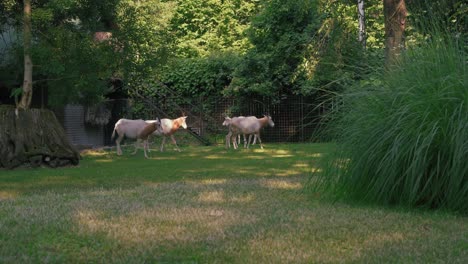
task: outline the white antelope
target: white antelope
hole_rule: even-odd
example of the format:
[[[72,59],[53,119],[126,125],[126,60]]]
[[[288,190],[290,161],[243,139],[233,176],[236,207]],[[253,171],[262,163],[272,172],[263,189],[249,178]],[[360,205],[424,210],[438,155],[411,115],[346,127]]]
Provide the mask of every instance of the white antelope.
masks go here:
[[[186,121],[187,116],[183,116],[176,119],[161,119],[160,122],[160,128],[153,133],[157,135],[163,136],[163,140],[161,144],[160,150],[161,152],[163,151],[166,139],[166,136],[170,136],[174,145],[175,145],[177,150],[180,152],[180,150],[177,144],[173,134],[181,127],[185,129],[187,128]]]
[[[237,128],[231,126],[231,122],[238,122],[238,120],[246,118],[255,118],[256,120],[256,117],[252,116],[247,117],[243,116],[237,116],[239,117],[235,117],[229,118],[231,117],[225,117],[225,119],[222,125],[225,126],[227,126],[229,130],[228,134],[226,136],[226,148],[230,148],[230,143],[233,132],[233,130],[236,130]],[[240,142],[240,135],[238,132],[236,137],[237,141],[236,144],[238,145]],[[244,143],[244,147],[248,146],[247,145],[246,135],[244,134],[243,133]],[[254,136],[254,140],[252,144],[253,146],[256,142],[256,136]],[[249,140],[250,142],[250,138],[249,136]]]
[[[152,120],[147,120],[147,121],[140,119],[136,120],[126,119],[119,119],[116,123],[111,137],[111,141],[114,137],[116,131],[118,135],[116,140],[117,152],[118,155],[122,155],[122,152],[120,144],[124,137],[135,139],[137,139],[135,145],[135,149],[133,153],[134,154],[136,153],[139,147],[141,138],[139,138],[139,135],[144,128],[150,124],[155,123],[156,127],[160,126],[160,119]],[[144,143],[148,145],[147,138]],[[158,130],[158,128],[157,127],[156,132]]]
[[[234,139],[237,135],[241,133],[247,135],[249,135],[249,139],[247,144],[247,148],[249,148],[250,142],[250,135],[254,134],[259,140],[261,149],[263,149],[263,147],[260,135],[260,131],[262,127],[269,126],[274,127],[274,123],[270,115],[266,115],[262,118],[250,117],[236,120],[231,122],[231,126],[233,129],[231,130],[233,135],[232,140],[234,148],[237,149],[238,147],[236,140]]]
[[[229,118],[231,117],[225,117],[225,119],[222,125],[225,126],[227,126],[229,131],[227,135],[226,136],[226,148],[230,148],[230,141],[232,134],[231,128],[230,123],[231,125],[232,120],[238,120],[236,119],[246,118],[243,116],[238,116],[240,117],[235,117]],[[240,142],[240,133],[237,137],[237,142],[241,143]],[[244,142],[246,142],[246,138],[244,134]]]

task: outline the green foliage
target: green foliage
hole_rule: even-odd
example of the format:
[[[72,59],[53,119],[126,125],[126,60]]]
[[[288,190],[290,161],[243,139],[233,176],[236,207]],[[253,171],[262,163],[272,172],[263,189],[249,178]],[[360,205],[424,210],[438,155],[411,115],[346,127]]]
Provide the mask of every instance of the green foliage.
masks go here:
[[[385,32],[384,28],[383,5],[383,1],[377,0],[365,0],[366,29],[366,37],[367,35],[366,47],[371,50],[380,50],[384,48],[384,36]],[[344,15],[350,17],[356,16],[356,14],[348,13]],[[353,20],[354,27],[357,28],[358,26],[356,20]],[[352,8],[350,12],[354,11]]]
[[[313,38],[319,26],[320,18],[317,12],[317,1],[312,0],[292,1],[284,1],[274,0],[268,2],[260,14],[253,18],[252,24],[247,33],[250,41],[252,42],[253,46],[246,54],[243,61],[236,71],[234,79],[231,85],[232,92],[236,93],[247,94],[251,93],[272,96],[284,91],[290,92],[294,92],[298,90],[298,85],[304,77],[301,73],[297,74],[299,66],[304,59],[307,45],[312,42]]]
[[[205,1],[195,0],[146,0],[142,1],[122,0],[93,1],[89,0],[40,0],[33,3],[33,17],[34,35],[36,39],[34,79],[50,87],[50,101],[54,106],[70,102],[91,103],[101,100],[107,89],[106,79],[112,77],[122,78],[128,87],[130,96],[142,92],[155,95],[151,83],[155,79],[168,79],[169,87],[177,93],[193,97],[194,93],[203,97],[209,95],[218,96],[220,91],[225,95],[241,95],[260,94],[275,97],[281,92],[309,94],[321,89],[338,90],[363,77],[354,64],[362,54],[356,45],[356,35],[355,2],[307,0],[300,1],[216,0]],[[210,86],[221,86],[210,82],[217,76],[206,76],[206,72],[225,72],[225,68],[213,69],[220,66],[219,59],[196,62],[197,58],[216,57],[226,52],[224,66],[232,62],[232,58],[236,56],[234,65],[228,67],[229,77],[221,82],[223,87],[215,88],[212,94]],[[95,45],[90,39],[95,31],[112,31],[114,52],[103,45]],[[7,0],[1,5],[1,11],[13,18],[21,12],[21,3]],[[194,58],[189,64],[195,69],[174,81],[179,62],[177,58]],[[367,6],[371,10],[378,8],[374,0]],[[207,67],[206,62],[214,62],[208,69],[198,70]],[[236,63],[242,57],[244,62]],[[17,56],[18,63],[22,58]]]
[[[59,106],[68,103],[94,104],[102,100],[104,95],[109,91],[108,78],[123,78],[129,83],[148,75],[153,68],[165,60],[169,43],[167,35],[164,31],[172,14],[172,3],[157,0],[139,1],[110,0],[102,1],[81,0],[77,1],[63,0],[42,0],[33,2],[32,18],[34,42],[32,53],[34,66],[33,71],[35,85],[46,85],[49,89],[49,103],[53,106]],[[14,3],[7,6],[8,2],[1,5],[0,11],[9,17],[8,25],[21,33],[21,3]],[[19,73],[13,75],[17,80],[7,82],[12,83],[20,83],[22,66],[14,67],[21,64],[22,58],[19,52],[11,57],[12,61],[5,63],[7,72],[12,69]],[[113,39],[100,43],[93,41],[93,34],[98,31],[112,32]],[[9,45],[18,47],[9,52],[21,51],[21,41]]]
[[[224,89],[228,86],[231,81],[233,72],[240,61],[238,55],[230,53],[226,53],[203,58],[191,58],[174,60],[155,73],[141,81],[142,84],[135,91],[146,98],[151,98],[160,104],[164,104],[166,109],[170,107],[166,104],[172,104],[173,113],[166,113],[169,115],[176,115],[180,114],[180,110],[177,105],[187,105],[192,111],[201,112],[207,114],[211,112],[216,101],[223,96]],[[144,106],[141,110],[145,110]]]
[[[244,34],[244,30],[250,25],[250,17],[258,12],[260,0],[228,0],[224,1],[214,0],[178,0],[174,15],[171,20],[170,30],[175,38],[176,47],[175,51],[178,57],[198,57],[208,56],[213,52],[244,52],[249,47],[249,43]]]
[[[10,97],[14,98],[16,104],[17,103],[18,103],[23,93],[23,88],[21,87],[17,87],[19,88],[12,89],[10,95]]]
[[[161,76],[161,81],[175,90],[185,97],[192,97],[196,96],[205,97],[215,95],[219,96],[225,87],[229,84],[232,73],[234,69],[238,64],[236,55],[232,54],[225,54],[222,56],[213,56],[205,58],[195,59],[183,59],[176,61],[164,69],[164,70]]]
[[[365,49],[358,41],[358,25],[355,1],[322,1],[320,7],[320,12],[324,18],[318,31],[312,42],[308,46],[306,58],[301,66],[302,70],[307,77],[300,85],[301,94],[321,96],[321,101],[327,101],[337,93],[353,85],[360,80],[368,78],[370,73],[381,67],[383,58],[382,56],[383,38],[383,16],[380,12],[382,8],[382,2],[373,0],[365,2],[366,10],[367,42]]]
[[[446,208],[464,213],[468,212],[468,135],[468,98],[466,64],[466,53],[461,44],[441,34],[433,34],[434,38],[427,44],[419,48],[409,51],[403,62],[383,76],[382,85],[374,85],[380,82],[365,81],[363,85],[349,91],[341,97],[342,106],[332,114],[333,121],[329,132],[333,133],[339,150],[328,158],[324,173],[318,176],[318,190],[327,191],[337,198],[379,203],[434,208]]]
[[[367,47],[363,50],[358,43],[356,2],[351,0],[302,0],[298,1],[220,0],[107,0],[103,1],[83,0],[33,0],[33,33],[35,40],[33,54],[35,83],[50,87],[50,104],[57,105],[72,102],[91,104],[103,99],[108,90],[107,78],[122,78],[130,96],[134,97],[138,93],[158,99],[170,97],[166,89],[189,98],[203,98],[206,102],[215,100],[222,95],[237,96],[265,95],[279,100],[281,93],[323,96],[323,101],[357,82],[367,79],[374,69],[380,68],[383,51],[384,30],[382,0],[366,0]],[[417,25],[426,23],[431,17],[443,17],[452,32],[465,37],[462,25],[465,20],[466,5],[454,0],[446,0],[432,3],[409,2],[410,18],[415,27],[409,27],[407,40],[416,46],[427,38],[425,30]],[[5,0],[0,3],[0,33],[5,30],[4,22],[20,31],[22,6],[21,1]],[[9,51],[14,59],[5,64],[4,70],[13,80],[1,80],[5,83],[21,83],[22,60],[20,42],[18,47]],[[94,43],[91,39],[95,31],[107,31],[113,34],[112,45]],[[167,88],[161,88],[160,82],[164,83]]]
[[[58,106],[68,103],[74,103],[93,104],[101,100],[103,96],[108,90],[107,80],[116,69],[118,61],[114,60],[114,52],[112,47],[104,43],[98,44],[91,39],[96,29],[105,27],[110,19],[106,12],[111,12],[110,6],[116,1],[108,1],[96,3],[85,0],[79,1],[59,0],[33,1],[32,12],[32,31],[34,40],[31,52],[33,64],[33,87],[47,85],[49,93],[49,105]],[[16,72],[11,78],[16,78],[10,83],[20,83],[23,70],[21,48],[22,41],[8,43],[10,50],[9,60],[5,65],[5,70]],[[22,2],[17,2],[7,9],[1,9],[9,18],[7,22],[7,27],[17,32],[22,32],[21,23]]]
[[[122,1],[119,6],[116,22],[119,26],[119,30],[115,31],[115,37],[118,41],[120,62],[120,74],[126,82],[128,86],[135,89],[139,89],[149,80],[153,79],[154,70],[166,63],[170,48],[173,46],[172,41],[167,31],[174,7],[172,1],[164,2],[157,0],[149,0],[147,1]]]
[[[55,27],[47,32],[48,38],[36,43],[32,53],[32,57],[35,64],[34,70],[36,83],[47,82],[49,89],[49,101],[53,107],[69,103],[81,103],[87,105],[97,103],[108,90],[107,79],[115,68],[113,52],[112,48],[106,44],[95,44],[90,37],[80,32],[75,32],[62,27]]]
[[[0,34],[3,30],[3,28],[7,23],[11,23],[12,17],[13,19],[16,15],[16,10],[17,12],[20,6],[18,5],[16,0],[4,0],[0,2]]]
[[[468,31],[466,26],[468,22],[467,20],[468,6],[466,2],[457,0],[440,0],[438,1],[409,1],[408,7],[411,11],[410,18],[416,29],[424,34],[431,33],[428,26],[437,24],[443,29],[453,33],[463,34],[466,38]]]

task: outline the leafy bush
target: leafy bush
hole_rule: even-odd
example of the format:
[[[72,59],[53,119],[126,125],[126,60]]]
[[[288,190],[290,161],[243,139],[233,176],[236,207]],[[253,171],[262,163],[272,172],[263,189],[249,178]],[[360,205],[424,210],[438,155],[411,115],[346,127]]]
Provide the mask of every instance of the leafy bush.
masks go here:
[[[238,95],[248,95],[255,94],[274,98],[279,93],[298,92],[301,82],[305,77],[302,72],[298,72],[301,64],[305,59],[308,45],[311,44],[320,25],[320,16],[317,9],[317,1],[313,0],[290,1],[274,0],[266,3],[260,14],[254,17],[251,26],[246,33],[253,47],[247,51],[235,73],[230,88],[232,93]]]
[[[432,39],[424,45],[409,52],[398,66],[385,73],[380,86],[378,81],[369,82],[349,91],[341,97],[341,107],[331,114],[332,121],[329,132],[333,133],[338,146],[337,151],[326,159],[323,173],[317,176],[316,191],[324,191],[339,199],[351,199],[357,201],[430,208],[445,208],[468,213],[468,96],[465,51],[454,39],[437,37],[433,35]]]
[[[177,115],[181,113],[180,107],[184,107],[191,110],[194,113],[200,113],[209,114],[218,101],[222,98],[224,89],[228,86],[231,81],[233,72],[239,61],[238,55],[231,53],[223,53],[204,58],[182,58],[173,60],[168,64],[155,72],[138,81],[140,85],[136,86],[132,86],[132,92],[137,92],[143,97],[151,101],[152,108],[156,104],[158,108],[164,109],[166,115]],[[147,105],[148,101],[142,105],[136,106],[135,113],[141,116],[145,116],[145,109],[150,110]],[[136,99],[142,99],[137,96]]]
[[[174,37],[174,41],[176,45],[174,52],[179,57],[192,58],[209,56],[214,52],[244,52],[250,47],[250,43],[244,35],[244,31],[250,24],[250,17],[257,13],[262,1],[253,0],[231,1],[207,0],[177,0],[169,29],[170,34]]]
[[[199,97],[219,96],[222,91],[230,83],[235,66],[238,65],[238,57],[236,54],[229,53],[203,58],[179,59],[174,61],[162,70],[160,76],[161,81],[167,85],[172,90],[177,92],[177,94],[188,98]],[[158,94],[162,95],[167,94],[168,90],[163,88]]]

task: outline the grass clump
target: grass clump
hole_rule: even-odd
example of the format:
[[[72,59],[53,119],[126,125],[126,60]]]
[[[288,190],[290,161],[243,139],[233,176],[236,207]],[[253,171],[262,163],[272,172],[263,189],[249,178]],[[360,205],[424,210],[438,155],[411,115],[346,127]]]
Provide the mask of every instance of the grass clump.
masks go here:
[[[343,103],[338,111],[332,113],[331,130],[338,145],[337,151],[327,158],[324,173],[318,175],[318,189],[327,191],[339,199],[350,199],[363,202],[376,202],[380,204],[449,209],[464,213],[468,213],[468,95],[466,65],[466,51],[454,39],[434,37],[427,43],[408,52],[398,65],[386,72],[379,82],[351,89],[341,97]]]

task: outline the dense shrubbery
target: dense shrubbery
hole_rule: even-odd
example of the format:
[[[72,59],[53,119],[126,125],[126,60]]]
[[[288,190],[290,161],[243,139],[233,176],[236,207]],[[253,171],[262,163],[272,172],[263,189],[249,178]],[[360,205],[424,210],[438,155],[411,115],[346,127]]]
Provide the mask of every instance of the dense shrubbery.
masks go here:
[[[328,158],[322,174],[318,175],[318,185],[317,190],[329,192],[338,199],[351,199],[359,201],[433,208],[447,208],[466,213],[468,209],[468,99],[466,64],[466,52],[456,40],[434,36],[428,43],[408,52],[401,64],[385,73],[380,86],[377,82],[367,82],[366,86],[360,86],[350,90],[341,97],[342,106],[332,115],[331,131],[337,140],[338,151]]]
[[[144,81],[136,81],[140,84],[137,89],[131,89],[136,93],[148,99],[141,104],[136,105],[134,111],[138,112],[141,116],[145,116],[144,111],[148,107],[155,107],[164,108],[167,115],[175,115],[180,114],[180,107],[183,106],[197,113],[210,114],[217,101],[222,100],[225,90],[231,81],[234,70],[239,62],[239,56],[233,53],[225,53],[215,56],[215,55],[204,58],[181,58],[173,61],[156,72],[152,73],[150,77],[146,77]],[[175,113],[170,113],[168,109],[173,109]],[[151,105],[147,104],[151,101]]]
[[[280,94],[298,92],[300,89],[299,85],[305,77],[300,66],[306,58],[307,48],[313,41],[321,22],[321,18],[318,12],[318,0],[285,1],[275,0],[268,2],[260,13],[253,18],[251,26],[247,31],[247,35],[253,47],[247,51],[235,73],[231,88],[232,92],[239,94],[253,94],[266,95],[275,98]]]
[[[177,91],[177,95],[185,97],[189,99],[195,97],[207,97],[212,96],[221,97],[223,91],[231,82],[233,72],[239,62],[239,58],[236,54],[226,53],[218,56],[212,56],[204,58],[188,59],[179,59],[168,65],[161,71],[160,80],[174,91]],[[161,95],[167,95],[167,90],[163,88],[157,93]]]

